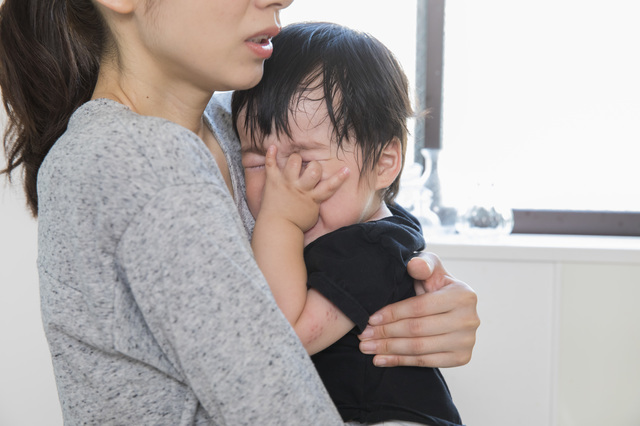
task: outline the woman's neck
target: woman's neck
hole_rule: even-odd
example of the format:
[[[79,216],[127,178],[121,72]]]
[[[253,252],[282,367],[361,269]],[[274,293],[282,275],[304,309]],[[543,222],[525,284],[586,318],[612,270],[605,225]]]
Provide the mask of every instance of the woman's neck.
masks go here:
[[[192,131],[204,140],[208,130],[202,118],[205,109],[213,93],[206,93],[191,86],[177,82],[160,82],[148,76],[137,76],[131,73],[125,74],[108,66],[102,66],[96,86],[91,99],[104,98],[111,99],[129,107],[133,111],[142,115],[160,117],[176,123]]]

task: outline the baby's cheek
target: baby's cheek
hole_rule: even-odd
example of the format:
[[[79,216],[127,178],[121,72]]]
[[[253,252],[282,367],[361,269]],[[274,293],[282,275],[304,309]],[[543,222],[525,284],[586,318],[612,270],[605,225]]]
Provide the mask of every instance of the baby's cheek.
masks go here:
[[[323,229],[324,227],[326,232],[330,232],[334,230],[336,220],[339,215],[340,207],[335,201],[334,196],[328,199],[321,203],[319,211],[319,214]]]
[[[258,214],[260,210],[262,198],[262,194],[264,186],[264,180],[253,178],[247,177],[246,184],[246,189],[247,201],[250,211],[255,218]]]
[[[261,200],[259,200],[253,199],[252,201],[248,200],[248,203],[249,209],[253,217],[256,218],[260,210]]]

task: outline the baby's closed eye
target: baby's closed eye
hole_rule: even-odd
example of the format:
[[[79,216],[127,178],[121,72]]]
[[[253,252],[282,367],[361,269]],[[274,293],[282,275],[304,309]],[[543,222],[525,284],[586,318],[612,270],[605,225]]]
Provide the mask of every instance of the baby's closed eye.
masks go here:
[[[265,167],[265,156],[255,153],[247,153],[242,155],[242,166],[246,169],[260,169]]]

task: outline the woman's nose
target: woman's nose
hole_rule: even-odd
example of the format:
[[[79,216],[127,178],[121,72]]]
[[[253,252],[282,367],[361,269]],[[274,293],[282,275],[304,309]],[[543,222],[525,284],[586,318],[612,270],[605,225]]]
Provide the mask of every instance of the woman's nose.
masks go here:
[[[273,7],[279,10],[286,8],[292,4],[293,0],[256,0],[256,5],[259,7],[265,8],[269,7]]]

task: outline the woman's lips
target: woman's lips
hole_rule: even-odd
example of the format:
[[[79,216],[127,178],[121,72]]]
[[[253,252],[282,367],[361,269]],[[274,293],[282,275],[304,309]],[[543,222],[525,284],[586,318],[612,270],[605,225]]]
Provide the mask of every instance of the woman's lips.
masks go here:
[[[274,27],[268,29],[249,38],[244,42],[250,50],[259,58],[264,59],[268,59],[272,55],[273,51],[273,46],[270,39],[279,33],[280,29],[279,27]]]
[[[270,39],[266,39],[262,41],[257,42],[252,39],[245,42],[245,43],[254,54],[258,57],[262,59],[268,59],[272,55],[273,51],[273,46]]]

